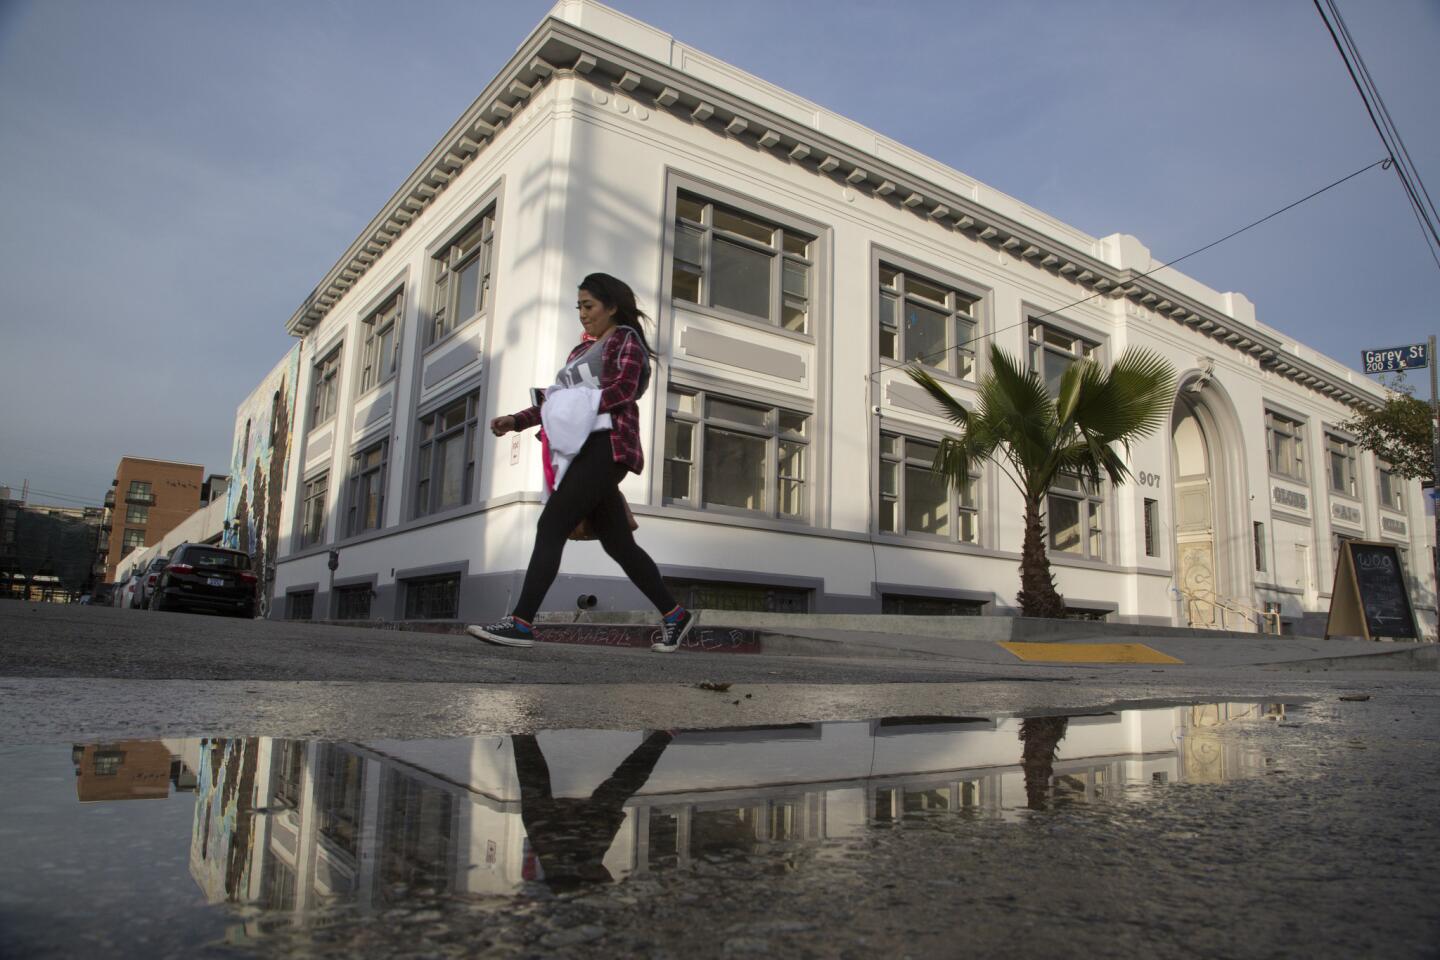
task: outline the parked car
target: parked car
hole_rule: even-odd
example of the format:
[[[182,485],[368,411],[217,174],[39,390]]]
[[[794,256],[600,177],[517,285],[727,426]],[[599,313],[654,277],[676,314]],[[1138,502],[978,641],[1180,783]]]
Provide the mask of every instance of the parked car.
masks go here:
[[[244,552],[201,544],[184,543],[172,550],[151,597],[151,610],[170,610],[193,608],[253,617],[255,612],[257,578],[250,568],[250,557]]]
[[[139,584],[137,588],[137,601],[135,605],[140,608],[149,609],[151,605],[151,601],[158,583],[159,574],[165,569],[168,559],[163,557],[151,559],[142,572]]]
[[[120,590],[120,601],[118,605],[127,609],[139,608],[137,600],[143,568],[136,567],[130,571]]]

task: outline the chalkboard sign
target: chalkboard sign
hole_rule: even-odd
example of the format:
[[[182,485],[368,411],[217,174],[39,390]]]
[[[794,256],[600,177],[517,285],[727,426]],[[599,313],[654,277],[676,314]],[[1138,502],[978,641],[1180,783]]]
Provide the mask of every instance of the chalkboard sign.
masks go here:
[[[1393,544],[1362,541],[1342,541],[1326,632],[1327,638],[1333,635],[1361,635],[1368,639],[1379,637],[1420,639],[1397,548]]]

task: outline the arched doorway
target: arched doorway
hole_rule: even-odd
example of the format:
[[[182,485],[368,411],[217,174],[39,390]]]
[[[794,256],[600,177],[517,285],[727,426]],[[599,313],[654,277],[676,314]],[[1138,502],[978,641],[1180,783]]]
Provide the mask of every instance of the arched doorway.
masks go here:
[[[1230,400],[1206,372],[1195,372],[1184,378],[1171,417],[1171,457],[1174,583],[1180,598],[1180,625],[1219,629],[1254,629],[1254,622],[1247,612],[1252,605],[1253,575],[1247,562],[1250,525],[1243,442]]]
[[[1218,619],[1215,607],[1218,596],[1215,580],[1215,522],[1210,445],[1193,406],[1182,399],[1176,405],[1172,421],[1172,449],[1175,532],[1175,580],[1181,595],[1183,614],[1186,625],[1212,628]]]

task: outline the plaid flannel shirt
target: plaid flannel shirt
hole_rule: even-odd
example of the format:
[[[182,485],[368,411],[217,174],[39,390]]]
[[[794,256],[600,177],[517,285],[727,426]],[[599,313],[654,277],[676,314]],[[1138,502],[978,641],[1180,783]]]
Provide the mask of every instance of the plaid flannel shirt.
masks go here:
[[[627,328],[619,328],[615,333],[607,337],[604,344],[599,411],[612,417],[611,444],[615,462],[622,464],[632,473],[640,474],[645,464],[639,433],[639,416],[636,401],[641,391],[641,377],[649,361],[639,337],[622,332]],[[517,430],[526,430],[541,423],[540,406],[535,405],[513,414]],[[571,351],[566,362],[571,362],[590,346],[591,341],[586,337]],[[543,403],[543,390],[540,396]]]

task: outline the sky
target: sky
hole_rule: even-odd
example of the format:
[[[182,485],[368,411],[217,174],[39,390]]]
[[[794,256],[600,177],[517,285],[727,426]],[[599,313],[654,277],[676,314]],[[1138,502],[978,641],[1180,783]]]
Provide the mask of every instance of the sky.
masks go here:
[[[0,209],[9,219],[0,241],[0,485],[30,484],[33,502],[99,503],[123,455],[201,463],[208,472],[227,472],[236,408],[292,344],[284,325],[315,284],[547,13],[545,0],[250,0],[0,0]],[[969,0],[726,0],[616,0],[610,5],[691,45],[916,149],[1095,236],[1129,232],[1165,261],[1193,251],[1386,155],[1327,32],[1310,0],[1016,0],[1007,4]],[[1244,292],[1263,322],[1355,368],[1362,349],[1420,342],[1436,331],[1440,275],[1394,173],[1376,168],[1243,235],[1188,260],[1178,268],[1217,290]],[[1430,194],[1440,198],[1440,3],[1431,0],[1337,0]],[[1424,373],[1410,375],[1420,397],[1429,397]]]

